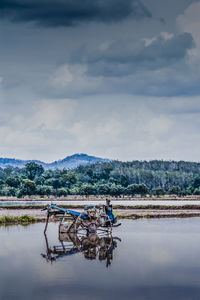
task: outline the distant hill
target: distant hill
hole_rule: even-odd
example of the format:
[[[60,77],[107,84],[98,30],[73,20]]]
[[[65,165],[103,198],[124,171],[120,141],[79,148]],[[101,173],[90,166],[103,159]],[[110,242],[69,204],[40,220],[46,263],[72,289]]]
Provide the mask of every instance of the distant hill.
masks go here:
[[[86,154],[75,154],[67,157],[61,160],[55,161],[51,163],[45,163],[41,161],[35,160],[23,160],[8,158],[0,158],[0,168],[5,168],[10,166],[13,167],[23,168],[28,162],[34,162],[41,165],[46,169],[53,169],[51,170],[60,169],[73,169],[81,165],[86,165],[95,163],[100,162],[107,162],[110,160],[92,156],[90,156]]]
[[[106,162],[110,161],[110,160],[97,157],[93,156],[90,156],[86,154],[75,154],[71,156],[68,156],[65,158],[61,160],[56,161],[49,164],[46,164],[45,167],[51,169],[73,169],[81,165],[85,165],[92,164],[99,162]]]

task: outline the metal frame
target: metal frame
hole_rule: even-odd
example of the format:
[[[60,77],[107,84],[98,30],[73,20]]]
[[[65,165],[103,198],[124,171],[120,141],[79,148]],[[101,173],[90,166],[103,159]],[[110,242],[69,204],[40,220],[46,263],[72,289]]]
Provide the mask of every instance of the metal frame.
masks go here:
[[[63,231],[67,233],[72,232],[77,232],[81,228],[87,231],[95,231],[100,230],[106,232],[112,232],[112,228],[121,225],[121,224],[114,225],[113,223],[116,222],[116,218],[113,214],[112,210],[112,206],[110,204],[110,200],[106,200],[106,204],[103,208],[104,212],[102,215],[102,207],[93,206],[95,210],[95,216],[90,216],[90,214],[86,212],[82,212],[82,213],[60,207],[54,204],[52,204],[42,210],[47,210],[47,215],[44,233],[46,233],[48,225],[49,219],[52,216],[56,217],[56,215],[60,217],[59,229],[59,233]],[[66,218],[70,222],[66,228],[64,225]]]

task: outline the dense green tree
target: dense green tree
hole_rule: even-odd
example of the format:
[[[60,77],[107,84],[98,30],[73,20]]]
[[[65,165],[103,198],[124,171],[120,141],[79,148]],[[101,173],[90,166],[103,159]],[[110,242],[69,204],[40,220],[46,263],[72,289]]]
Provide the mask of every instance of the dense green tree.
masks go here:
[[[83,184],[80,188],[80,194],[83,195],[89,196],[90,195],[95,195],[97,191],[95,186],[94,186],[90,184],[86,183],[87,184]]]
[[[40,177],[35,177],[35,179],[34,180],[36,185],[44,185],[45,179],[43,176],[38,176]]]
[[[200,174],[196,175],[194,179],[192,184],[194,189],[198,189],[200,186],[200,175],[198,175]]]
[[[41,166],[32,162],[28,163],[24,169],[8,167],[4,169],[0,168],[0,191],[1,195],[15,195],[20,196],[37,194],[42,196],[68,194],[79,195],[77,194],[88,195],[94,195],[96,194],[117,196],[122,195],[141,195],[152,194],[161,195],[164,193],[183,195],[197,194],[200,187],[200,163],[165,161],[154,160],[149,162],[145,161],[122,162],[118,161],[114,161],[103,163],[97,163],[85,166],[81,166],[74,170],[46,170]],[[27,182],[28,179],[33,183]]]
[[[6,167],[4,170],[4,173],[6,177],[6,178],[12,175],[12,174],[14,170],[14,168],[9,166],[10,167]]]
[[[172,194],[179,195],[181,191],[179,186],[174,186],[170,188],[168,192],[170,194]]]
[[[160,186],[156,188],[155,191],[155,195],[159,197],[159,196],[164,195],[165,192],[164,191],[162,188],[162,186],[161,188]]]
[[[110,193],[110,185],[108,184],[100,184],[97,189],[98,190],[98,194],[101,195],[109,195]]]
[[[138,193],[138,184],[130,184],[126,189],[126,194],[133,196]]]
[[[58,190],[57,188],[56,195],[56,196],[60,197],[63,196],[67,196],[69,194],[69,190],[66,188],[59,188]]]
[[[61,176],[62,180],[62,184],[64,187],[68,187],[68,188],[72,186],[77,183],[77,176],[75,172],[73,171],[67,171],[69,172],[65,173]]]
[[[3,196],[15,196],[17,192],[17,191],[18,190],[13,187],[8,186],[4,185],[6,186],[1,186],[0,191],[0,195]]]
[[[61,187],[62,185],[61,181],[58,177],[57,179],[53,179],[52,181],[52,185],[54,189],[57,189]]]
[[[40,185],[38,186],[37,186],[36,190],[36,194],[43,196],[48,196],[53,194],[53,188],[52,186]]]
[[[110,195],[113,196],[119,196],[123,194],[124,190],[124,188],[119,184],[113,184],[115,183],[111,184],[110,189]]]
[[[19,178],[17,177],[8,177],[6,180],[6,184],[11,187],[15,187],[15,188],[19,187],[21,182]]]
[[[69,194],[72,195],[80,195],[81,194],[80,189],[80,187],[76,186],[74,186],[69,189]]]
[[[149,193],[148,187],[144,184],[139,184],[138,187],[138,194],[141,194],[139,195],[144,196]]]
[[[27,163],[25,167],[25,174],[26,174],[28,179],[33,180],[36,178],[34,177],[39,177],[44,173],[44,169],[42,165],[39,165],[34,162],[29,162],[31,163]]]
[[[32,195],[34,194],[36,190],[36,186],[34,181],[28,179],[24,179],[26,180],[23,180],[22,184],[22,188],[21,189],[22,195]]]
[[[195,195],[200,195],[200,187],[198,188],[196,188],[193,193]]]

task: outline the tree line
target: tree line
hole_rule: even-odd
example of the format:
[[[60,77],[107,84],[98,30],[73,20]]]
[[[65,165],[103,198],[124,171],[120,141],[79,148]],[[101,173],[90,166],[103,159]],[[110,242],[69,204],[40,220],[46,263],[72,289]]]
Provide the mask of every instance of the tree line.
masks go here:
[[[160,196],[166,194],[174,194],[182,196],[187,195],[200,195],[200,164],[196,163],[180,161],[179,162],[171,161],[163,161],[155,160],[150,162],[144,161],[122,162],[118,161],[114,161],[103,163],[97,163],[85,166],[80,166],[73,170],[45,170],[43,166],[39,165],[34,162],[27,163],[24,168],[18,168],[8,167],[4,169],[0,167],[0,196],[13,196],[22,197],[28,195],[34,195],[47,196],[52,195],[56,196],[79,195],[108,195],[115,196],[128,195],[130,196],[139,195],[143,196],[148,195],[155,195]]]

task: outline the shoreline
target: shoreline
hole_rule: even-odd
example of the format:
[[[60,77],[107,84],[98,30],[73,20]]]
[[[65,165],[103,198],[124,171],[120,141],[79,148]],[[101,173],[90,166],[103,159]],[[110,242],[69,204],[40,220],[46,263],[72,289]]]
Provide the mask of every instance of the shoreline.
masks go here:
[[[200,212],[200,205],[191,204],[181,205],[167,205],[149,204],[147,205],[113,205],[113,209],[116,210],[134,210],[132,209],[139,210],[168,210],[195,210],[199,210]],[[2,209],[13,210],[17,210],[21,209],[26,210],[40,210],[48,206],[46,205],[22,205],[18,204],[20,205],[0,205],[0,213]],[[81,210],[79,209],[84,209],[85,205],[86,204],[80,205],[72,205],[74,204],[67,205],[66,204],[62,205],[63,208]],[[60,206],[60,204],[57,205]]]
[[[131,196],[116,197],[106,196],[92,196],[68,195],[70,196],[62,197],[55,197],[51,196],[47,197],[33,196],[27,196],[22,198],[12,197],[6,197],[0,196],[0,202],[16,201],[19,202],[28,202],[41,201],[39,202],[52,201],[70,201],[74,202],[79,201],[104,201],[107,199],[114,201],[120,202],[123,201],[172,201],[200,201],[200,195],[196,195],[178,196],[174,195],[154,196],[148,196],[144,197],[138,196],[131,197]]]
[[[134,206],[124,207],[125,206],[119,207],[113,207],[114,213],[119,219],[142,219],[178,218],[183,218],[200,217],[200,205],[170,206],[159,206],[155,205],[155,206],[149,205],[151,206],[138,206],[132,207]],[[30,223],[30,224],[38,222],[44,222],[46,219],[46,211],[41,211],[42,207],[36,207],[30,206],[23,207],[17,206],[13,207],[7,206],[9,207],[0,207],[0,219],[4,218],[8,218],[8,222],[2,223],[0,221],[0,225],[4,225],[21,224],[23,225],[24,221],[20,223],[20,218],[26,215],[31,218],[35,218]],[[65,206],[66,208],[75,209],[78,211],[82,211],[83,205],[82,207],[70,206]],[[49,222],[59,221],[59,218],[50,218]],[[16,218],[16,223],[13,219],[12,223],[11,218]]]
[[[98,196],[100,197],[92,196],[88,197],[84,196],[72,196],[56,198],[48,197],[42,198],[33,196],[18,199],[15,197],[0,197],[1,204],[0,207],[0,221],[5,219],[5,223],[0,223],[0,225],[4,225],[25,224],[19,220],[25,216],[32,218],[32,221],[27,223],[45,222],[46,218],[46,211],[41,210],[48,205],[42,201],[52,201],[55,203],[58,201],[70,201],[74,204],[58,204],[62,207],[78,211],[82,211],[85,206],[85,203],[80,204],[76,204],[78,200],[79,202],[87,200],[88,202],[93,201],[93,202],[104,201],[107,199],[118,202],[113,205],[114,214],[120,219],[141,219],[179,218],[183,218],[200,217],[200,204],[190,204],[176,205],[176,201],[200,201],[200,196],[192,196],[178,197],[165,195],[161,197],[124,197],[122,198]],[[134,205],[134,201],[138,202],[142,201],[144,202],[149,200],[154,201],[159,201],[162,203]],[[127,200],[132,201],[131,205],[123,205],[122,202]],[[50,222],[59,221],[59,218],[51,218]],[[34,201],[41,201],[40,205],[34,205]],[[165,201],[173,201],[168,205],[164,205]],[[14,205],[6,205],[6,202],[13,202]],[[29,202],[26,205],[22,202]],[[14,203],[16,200],[17,204]]]

